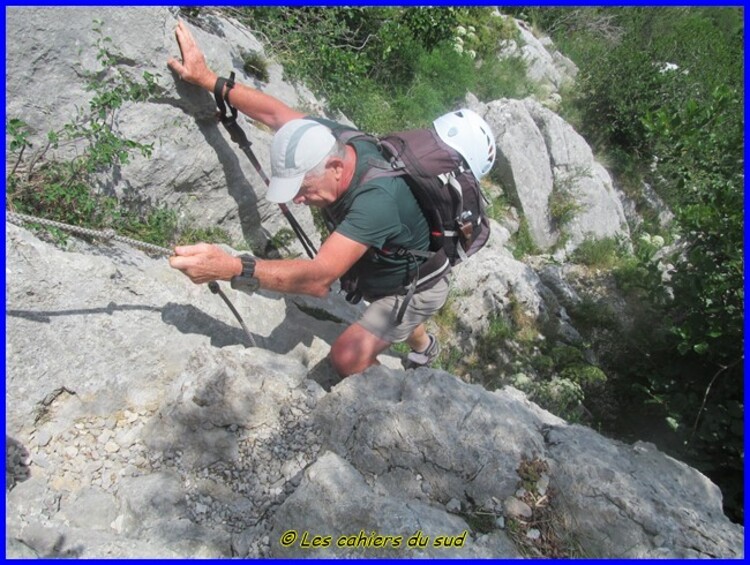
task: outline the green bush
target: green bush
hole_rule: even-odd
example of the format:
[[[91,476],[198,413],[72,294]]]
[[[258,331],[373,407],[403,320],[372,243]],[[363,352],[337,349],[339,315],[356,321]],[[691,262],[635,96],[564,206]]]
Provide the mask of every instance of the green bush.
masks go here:
[[[619,239],[615,237],[596,239],[592,237],[588,237],[578,246],[571,256],[571,261],[592,267],[610,269],[617,265],[623,255],[623,242]]]
[[[619,326],[619,317],[611,306],[605,303],[594,300],[588,297],[584,297],[582,301],[570,309],[569,313],[575,324],[576,328],[580,331],[588,334],[598,329],[605,329],[616,330]]]
[[[583,388],[591,387],[603,384],[607,381],[607,375],[598,367],[587,364],[577,364],[566,368],[561,372],[561,377],[578,384]]]
[[[250,51],[242,54],[243,66],[243,70],[247,75],[254,76],[261,82],[268,82],[270,78],[268,71],[266,60],[261,53],[254,51]]]
[[[534,384],[529,390],[525,390],[532,400],[536,402],[543,408],[573,423],[581,421],[581,408],[584,397],[584,392],[579,384],[566,378],[555,377],[549,381]]]
[[[513,245],[513,254],[516,259],[520,259],[526,256],[539,254],[541,251],[534,242],[528,227],[528,223],[525,217],[521,218],[519,230],[512,236],[511,241]]]
[[[512,206],[504,193],[497,196],[489,196],[489,203],[485,209],[487,216],[499,222],[502,221],[509,212]]]
[[[550,354],[556,367],[565,368],[571,365],[579,363],[584,361],[583,353],[577,348],[566,345],[560,345],[552,348]]]
[[[480,100],[490,101],[505,98],[521,99],[536,94],[536,86],[528,79],[526,63],[519,57],[515,57],[500,59],[495,57],[484,61],[477,71],[477,76],[473,91]]]
[[[401,20],[404,28],[409,30],[411,36],[417,42],[428,50],[448,40],[452,39],[456,28],[459,24],[459,20],[462,10],[458,8],[443,8],[439,9],[420,7],[404,10]]]
[[[513,338],[514,334],[514,330],[511,321],[504,316],[499,314],[495,314],[490,318],[488,330],[477,339],[477,353],[483,362],[493,362],[497,360],[497,352],[503,341]]]
[[[552,223],[556,228],[561,230],[566,225],[572,221],[575,216],[582,208],[576,201],[571,193],[567,191],[556,189],[550,195],[548,201],[548,207],[550,219]]]
[[[326,97],[332,110],[343,112],[360,127],[374,133],[424,126],[459,103],[468,91],[477,88],[483,95],[526,93],[529,87],[522,82],[520,61],[498,64],[494,50],[500,39],[512,37],[515,33],[511,25],[487,8],[372,8],[336,7],[332,8],[232,8],[228,10],[255,29],[262,29],[269,42],[269,48],[282,62],[290,78],[304,81],[315,92]]]
[[[406,110],[399,108],[393,99],[388,97],[369,79],[364,79],[352,88],[351,95],[345,102],[344,107],[348,116],[361,116],[357,126],[375,135],[382,134],[400,129],[401,125],[399,118]]]
[[[742,498],[735,485],[740,484],[744,452],[740,415],[743,405],[744,245],[744,72],[744,24],[742,8],[652,8],[562,9],[529,10],[580,68],[574,105],[582,117],[581,132],[611,159],[614,169],[633,196],[643,180],[648,181],[674,212],[675,247],[658,250],[651,239],[637,234],[634,253],[616,264],[615,275],[619,286],[627,291],[638,306],[633,332],[622,339],[618,362],[622,382],[635,386],[623,395],[623,401],[657,403],[673,435],[670,445],[680,445],[678,454],[711,476],[724,490],[727,509],[735,519],[742,520]],[[661,272],[666,268],[671,272],[666,280]]]
[[[542,375],[547,375],[551,373],[555,366],[554,358],[548,355],[540,354],[534,356],[530,359],[530,363],[533,369]]]

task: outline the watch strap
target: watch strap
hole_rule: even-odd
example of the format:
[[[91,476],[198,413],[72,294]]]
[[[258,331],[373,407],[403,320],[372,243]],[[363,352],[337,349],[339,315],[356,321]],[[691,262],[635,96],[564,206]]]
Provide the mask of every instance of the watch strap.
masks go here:
[[[254,256],[247,254],[240,254],[239,257],[242,263],[242,271],[240,276],[245,277],[254,277],[255,268],[256,264],[256,260]]]
[[[230,284],[233,289],[248,290],[256,290],[259,286],[259,280],[254,276],[256,260],[252,255],[244,254],[239,256],[242,263],[242,273],[231,278]]]

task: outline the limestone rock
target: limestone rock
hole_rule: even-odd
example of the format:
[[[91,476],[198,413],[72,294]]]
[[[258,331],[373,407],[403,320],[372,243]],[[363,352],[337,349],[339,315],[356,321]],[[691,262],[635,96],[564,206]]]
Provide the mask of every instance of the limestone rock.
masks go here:
[[[478,501],[507,499],[519,488],[516,470],[524,457],[539,457],[549,462],[549,488],[566,494],[559,499],[589,554],[600,556],[739,556],[742,552],[742,530],[723,516],[718,489],[702,475],[645,445],[629,447],[550,415],[510,387],[491,393],[444,372],[426,369],[406,371],[379,366],[332,386],[329,393],[307,378],[309,367],[290,356],[217,338],[231,333],[229,323],[201,325],[187,318],[168,321],[153,315],[165,303],[192,303],[207,322],[227,315],[211,295],[200,294],[165,264],[123,247],[95,255],[61,251],[12,225],[6,226],[8,269],[8,426],[28,473],[18,473],[8,497],[8,546],[20,555],[28,548],[42,556],[214,557],[302,555],[302,549],[282,546],[279,539],[288,529],[325,535],[412,535],[419,529],[434,542],[441,535],[463,540],[461,547],[393,548],[398,556],[517,556],[503,529],[481,536],[461,517],[476,510]],[[373,547],[321,548],[320,555],[381,555]],[[249,310],[259,300],[276,304],[264,296],[242,296],[237,303]],[[274,316],[251,318],[250,331],[260,333]],[[606,543],[590,541],[603,526],[612,530]],[[83,340],[90,352],[82,364],[76,347]],[[339,324],[321,321],[321,332],[334,334]],[[445,505],[458,500],[462,514],[450,514]],[[705,532],[699,545],[682,531]],[[110,440],[119,443],[119,452],[104,449]],[[71,445],[79,451],[71,461],[65,453]],[[38,434],[48,434],[41,443],[30,439]]]
[[[607,172],[593,157],[590,147],[578,133],[558,116],[532,99],[518,100],[502,99],[485,104],[469,97],[468,105],[486,119],[496,136],[497,150],[497,176],[514,197],[528,223],[530,233],[536,245],[545,250],[552,248],[559,240],[563,230],[567,237],[564,249],[568,254],[587,238],[599,239],[621,235],[629,238],[629,230],[620,196]],[[571,211],[571,217],[560,226],[555,221],[551,213],[552,198],[559,198]]]
[[[549,87],[551,92],[557,93],[560,89],[573,83],[578,71],[577,67],[573,62],[558,51],[547,37],[537,38],[531,30],[529,25],[524,21],[511,18],[520,36],[519,40],[506,40],[501,43],[499,57],[504,58],[515,56],[520,57],[526,64],[528,68],[527,73],[528,78],[543,87]]]
[[[743,533],[737,524],[733,524],[723,515],[721,494],[717,486],[696,470],[658,451],[653,445],[641,442],[629,446],[606,439],[592,430],[579,426],[555,427],[546,430],[546,438],[553,463],[550,470],[551,484],[557,489],[566,493],[570,515],[579,525],[579,534],[588,539],[594,554],[623,558],[654,557],[686,558],[723,556],[736,558],[742,556]]]
[[[308,470],[300,486],[286,501],[274,518],[275,526],[271,535],[272,540],[295,539],[288,547],[274,544],[273,557],[409,557],[460,557],[470,550],[471,540],[466,541],[467,547],[457,548],[434,547],[436,536],[458,536],[469,529],[463,520],[443,510],[419,501],[405,501],[396,494],[384,496],[368,484],[364,477],[345,460],[333,453],[324,453]],[[409,541],[413,535],[425,542],[410,548]],[[378,536],[382,538],[379,547],[373,544]],[[321,546],[312,546],[316,535]]]
[[[262,247],[271,236],[287,226],[277,206],[264,200],[265,186],[253,166],[215,118],[216,106],[211,94],[180,81],[167,66],[168,57],[180,55],[174,32],[180,12],[176,8],[136,7],[110,9],[25,7],[8,9],[5,24],[12,41],[7,41],[7,115],[27,120],[34,131],[30,139],[36,149],[44,146],[48,130],[58,130],[77,117],[79,109],[85,112],[94,93],[86,89],[84,73],[99,71],[97,40],[111,39],[106,45],[125,70],[139,80],[145,71],[154,75],[160,94],[150,102],[125,103],[118,115],[114,128],[122,137],[154,145],[150,158],[136,155],[113,176],[101,179],[103,190],[131,200],[169,206],[201,227],[222,227],[237,241],[246,239]],[[272,94],[292,107],[321,107],[308,90],[282,81],[282,67],[270,60],[270,81],[263,85],[243,71],[241,52],[263,52],[263,45],[242,25],[211,13],[187,22],[212,69],[224,77],[234,70],[238,80]],[[270,174],[269,148],[272,133],[240,115],[239,121],[264,169]],[[289,206],[317,246],[320,242],[308,209],[293,205]],[[27,84],[37,83],[42,76],[45,87],[30,94]],[[293,250],[305,253],[296,241],[291,244]],[[60,156],[70,145],[61,144]]]

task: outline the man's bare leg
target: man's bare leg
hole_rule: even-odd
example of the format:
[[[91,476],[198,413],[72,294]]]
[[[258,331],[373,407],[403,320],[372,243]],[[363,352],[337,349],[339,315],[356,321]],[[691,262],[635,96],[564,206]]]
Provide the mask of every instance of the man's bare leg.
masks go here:
[[[382,340],[356,323],[348,327],[333,344],[329,356],[333,366],[340,376],[344,377],[364,371],[367,367],[380,364],[376,357],[390,346],[390,342]]]
[[[425,351],[430,344],[430,340],[424,324],[421,324],[415,328],[411,335],[407,338],[406,342],[414,351],[421,352]]]

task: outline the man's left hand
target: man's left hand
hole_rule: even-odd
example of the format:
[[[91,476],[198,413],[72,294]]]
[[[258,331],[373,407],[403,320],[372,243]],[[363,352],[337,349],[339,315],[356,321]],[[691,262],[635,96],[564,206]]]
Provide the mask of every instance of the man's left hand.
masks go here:
[[[171,56],[168,61],[168,66],[179,75],[181,79],[193,84],[200,86],[209,91],[213,91],[214,86],[216,82],[216,74],[211,71],[206,62],[205,56],[197,44],[190,31],[183,21],[179,20],[175,33],[181,54],[181,61]]]
[[[235,276],[240,275],[242,271],[242,264],[240,259],[229,254],[216,245],[200,243],[195,245],[175,247],[175,254],[169,258],[170,266],[181,271],[196,284],[201,284],[217,280],[229,280]]]

